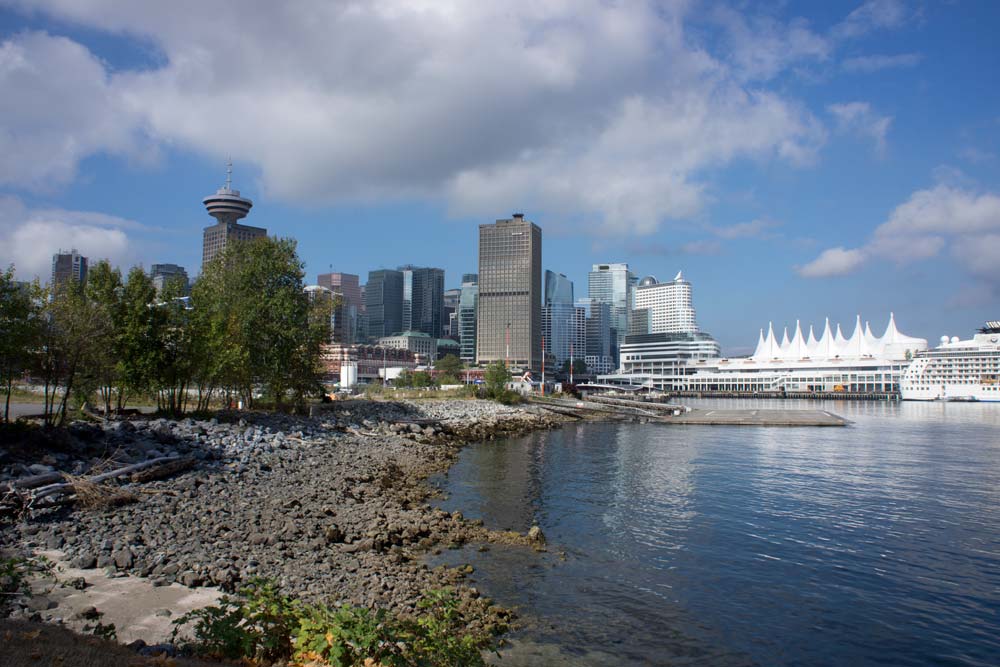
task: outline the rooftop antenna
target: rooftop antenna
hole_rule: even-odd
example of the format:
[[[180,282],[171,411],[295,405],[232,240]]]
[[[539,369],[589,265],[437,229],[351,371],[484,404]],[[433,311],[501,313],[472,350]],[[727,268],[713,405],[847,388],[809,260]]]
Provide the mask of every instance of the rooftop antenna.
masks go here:
[[[231,186],[232,166],[231,155],[227,161],[227,171],[226,186],[225,186],[227,190],[231,190]]]

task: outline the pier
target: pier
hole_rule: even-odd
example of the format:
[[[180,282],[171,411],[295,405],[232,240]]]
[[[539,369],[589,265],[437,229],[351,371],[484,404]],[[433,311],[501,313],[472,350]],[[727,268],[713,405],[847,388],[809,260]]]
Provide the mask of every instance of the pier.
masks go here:
[[[675,425],[708,426],[771,426],[794,427],[843,427],[850,423],[847,419],[825,410],[815,409],[693,409],[682,405],[602,397],[595,397],[585,400],[545,398],[532,398],[531,403],[539,408],[563,415],[584,419],[616,419]]]

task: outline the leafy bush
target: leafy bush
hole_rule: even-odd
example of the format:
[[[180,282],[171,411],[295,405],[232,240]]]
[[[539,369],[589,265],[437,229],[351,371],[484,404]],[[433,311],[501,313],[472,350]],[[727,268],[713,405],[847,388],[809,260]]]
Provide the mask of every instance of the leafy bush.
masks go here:
[[[430,591],[418,603],[419,615],[414,618],[394,618],[382,611],[348,605],[332,608],[322,605],[304,605],[281,594],[272,582],[256,580],[236,597],[223,597],[219,605],[192,611],[174,621],[173,640],[177,640],[183,627],[193,622],[194,637],[187,645],[197,654],[233,660],[269,661],[290,660],[292,665],[327,665],[337,667],[381,665],[385,667],[477,666],[486,665],[480,652],[493,647],[494,635],[486,630],[471,632],[467,629],[471,618],[461,610],[457,596],[449,589]]]
[[[17,597],[29,597],[31,593],[29,578],[32,574],[51,577],[52,563],[43,557],[28,558],[16,557],[0,558],[0,619],[8,616],[12,610],[12,604]]]

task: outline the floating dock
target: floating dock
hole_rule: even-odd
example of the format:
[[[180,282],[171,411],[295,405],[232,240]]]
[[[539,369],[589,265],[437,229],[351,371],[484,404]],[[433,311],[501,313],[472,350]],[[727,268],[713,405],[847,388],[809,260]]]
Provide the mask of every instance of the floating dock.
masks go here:
[[[819,409],[694,409],[681,405],[595,397],[588,400],[533,398],[530,402],[540,408],[563,415],[586,419],[622,419],[672,425],[740,426],[824,427],[842,427],[849,424],[848,420],[828,411]]]

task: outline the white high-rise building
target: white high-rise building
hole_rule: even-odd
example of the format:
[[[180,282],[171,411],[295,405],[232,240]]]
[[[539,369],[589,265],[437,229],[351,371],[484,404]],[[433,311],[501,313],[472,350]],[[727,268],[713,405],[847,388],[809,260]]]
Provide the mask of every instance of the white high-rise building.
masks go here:
[[[635,291],[634,311],[647,311],[643,317],[637,318],[645,331],[629,331],[634,334],[669,333],[693,333],[698,331],[692,300],[690,282],[683,279],[682,271],[678,273],[671,282],[659,283],[652,275],[641,280]]]

